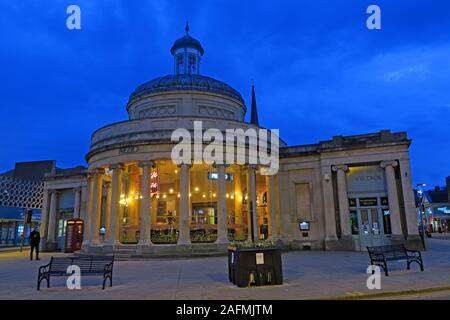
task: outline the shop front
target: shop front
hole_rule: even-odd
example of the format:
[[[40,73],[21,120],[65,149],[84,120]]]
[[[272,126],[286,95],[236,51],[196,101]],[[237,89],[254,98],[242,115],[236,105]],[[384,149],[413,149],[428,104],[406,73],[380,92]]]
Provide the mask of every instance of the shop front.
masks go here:
[[[39,226],[41,215],[41,209],[32,209],[32,216],[31,223],[25,223],[25,213],[28,209],[11,207],[0,207],[0,248],[5,247],[14,247],[22,245],[22,238],[24,245],[29,245],[29,240],[28,238],[30,233],[34,228]]]

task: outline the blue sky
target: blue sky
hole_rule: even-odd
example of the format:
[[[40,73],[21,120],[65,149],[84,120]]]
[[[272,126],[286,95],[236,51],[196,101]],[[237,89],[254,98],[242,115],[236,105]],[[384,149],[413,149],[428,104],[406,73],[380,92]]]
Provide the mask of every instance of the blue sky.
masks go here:
[[[267,128],[280,128],[282,137],[291,145],[316,143],[336,135],[349,135],[376,132],[383,129],[406,131],[413,142],[411,153],[414,183],[425,182],[431,186],[444,184],[444,177],[450,174],[450,37],[450,2],[417,0],[399,1],[364,0],[258,1],[212,1],[86,0],[61,1],[3,0],[0,4],[0,97],[1,135],[0,172],[13,168],[15,161],[56,159],[59,167],[84,165],[92,132],[103,125],[127,119],[125,108],[129,94],[140,84],[158,76],[172,73],[173,67],[169,50],[174,40],[183,35],[186,18],[190,21],[191,35],[200,40],[206,51],[202,63],[202,74],[227,82],[241,92],[249,106],[251,96],[251,78],[255,79],[260,122]],[[372,32],[366,28],[366,8],[372,4],[380,5],[382,12],[382,30]],[[66,28],[66,9],[71,3],[81,6],[82,30],[72,32]]]

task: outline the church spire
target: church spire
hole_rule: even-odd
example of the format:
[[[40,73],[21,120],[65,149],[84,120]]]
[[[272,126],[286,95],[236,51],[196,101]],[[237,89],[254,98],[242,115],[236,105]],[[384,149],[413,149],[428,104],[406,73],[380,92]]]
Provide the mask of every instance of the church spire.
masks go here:
[[[251,111],[251,119],[250,123],[255,125],[259,126],[259,122],[257,108],[255,90],[255,88],[253,80],[252,81],[252,92]]]

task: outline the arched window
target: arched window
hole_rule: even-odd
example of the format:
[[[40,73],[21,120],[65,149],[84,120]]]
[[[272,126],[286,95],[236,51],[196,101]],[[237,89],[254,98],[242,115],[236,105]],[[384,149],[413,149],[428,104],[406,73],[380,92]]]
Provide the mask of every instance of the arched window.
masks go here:
[[[184,73],[184,56],[181,54],[176,56],[176,69],[177,74]]]
[[[196,56],[192,54],[190,54],[188,58],[188,71],[191,75],[191,73],[195,74],[198,73],[197,70],[197,61]]]

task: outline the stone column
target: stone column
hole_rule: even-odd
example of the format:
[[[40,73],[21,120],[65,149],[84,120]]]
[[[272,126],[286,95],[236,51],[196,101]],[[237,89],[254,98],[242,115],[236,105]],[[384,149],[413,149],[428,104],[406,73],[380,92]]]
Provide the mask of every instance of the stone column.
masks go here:
[[[385,169],[386,182],[387,186],[390,215],[392,234],[392,236],[397,237],[401,237],[403,236],[401,219],[398,194],[395,175],[395,169],[398,165],[398,161],[385,161],[381,163],[381,167]]]
[[[346,172],[348,172],[348,165],[339,165],[337,166],[333,166],[332,170],[337,173],[337,187],[339,210],[341,233],[341,237],[347,237],[351,236],[351,231],[349,221],[350,217],[349,212],[348,197],[347,193]]]
[[[49,190],[44,188],[43,201],[41,218],[40,229],[41,240],[40,243],[40,250],[45,252],[46,248],[46,242],[48,229],[49,211],[48,205],[49,203]]]
[[[226,166],[222,164],[216,166],[218,170],[218,224],[217,228],[218,232],[218,237],[216,243],[223,244],[229,243],[228,236],[228,216],[227,203],[226,192],[227,194],[226,185],[226,179],[225,175],[226,171],[225,170]]]
[[[80,204],[81,196],[81,187],[76,187],[78,188],[74,188],[74,213],[73,218],[75,219],[79,219],[80,217],[80,208],[81,202]]]
[[[143,246],[148,246],[151,244],[150,237],[150,171],[154,164],[152,161],[145,161],[138,164],[143,168],[143,172],[141,180],[141,189],[140,193],[142,197],[140,204],[140,239],[138,245],[138,252],[142,253]]]
[[[236,171],[234,176],[235,196],[234,206],[235,214],[235,224],[241,226],[243,225],[242,206],[243,196],[242,192],[241,177],[241,169],[239,166]],[[238,227],[236,231],[236,235],[240,240],[243,235],[243,231],[244,231],[242,227]]]
[[[122,182],[121,184],[122,177],[123,165],[118,164],[109,168],[113,171],[112,180],[111,194],[110,211],[108,237],[104,245],[112,247],[120,245],[119,238],[119,223],[120,203],[119,203],[122,190]]]
[[[258,216],[257,212],[256,193],[256,172],[255,174],[256,166],[248,166],[247,170],[248,174],[247,173],[248,197],[248,207],[249,217],[252,218],[248,221],[249,223],[249,232],[250,238],[252,233],[251,230],[253,230],[253,240],[255,241],[259,240]]]
[[[105,236],[104,240],[108,239],[109,238],[109,234],[111,219],[110,220],[111,208],[112,188],[112,184],[111,182],[107,182],[105,183],[106,193],[106,199],[105,208],[106,206],[104,218],[105,218],[103,225],[105,228]]]
[[[276,211],[276,206],[275,183],[275,175],[269,175],[271,176],[266,176],[266,186],[268,197],[268,205],[270,217],[269,226],[269,231],[270,239],[273,240],[278,240],[279,238],[279,230],[277,222]]]
[[[91,198],[92,206],[91,212],[90,235],[90,246],[96,246],[100,245],[99,236],[101,209],[102,186],[104,170],[100,168],[94,170],[93,175],[93,181],[92,200]]]
[[[56,239],[56,229],[57,207],[57,191],[55,190],[51,190],[50,193],[50,211],[48,223],[48,234],[47,238],[48,246],[51,250],[55,249]]]
[[[190,184],[189,180],[190,178],[190,165],[182,164],[180,167],[180,214],[177,218],[179,227],[179,237],[178,244],[182,245],[191,243],[190,238],[190,198],[189,200]]]

